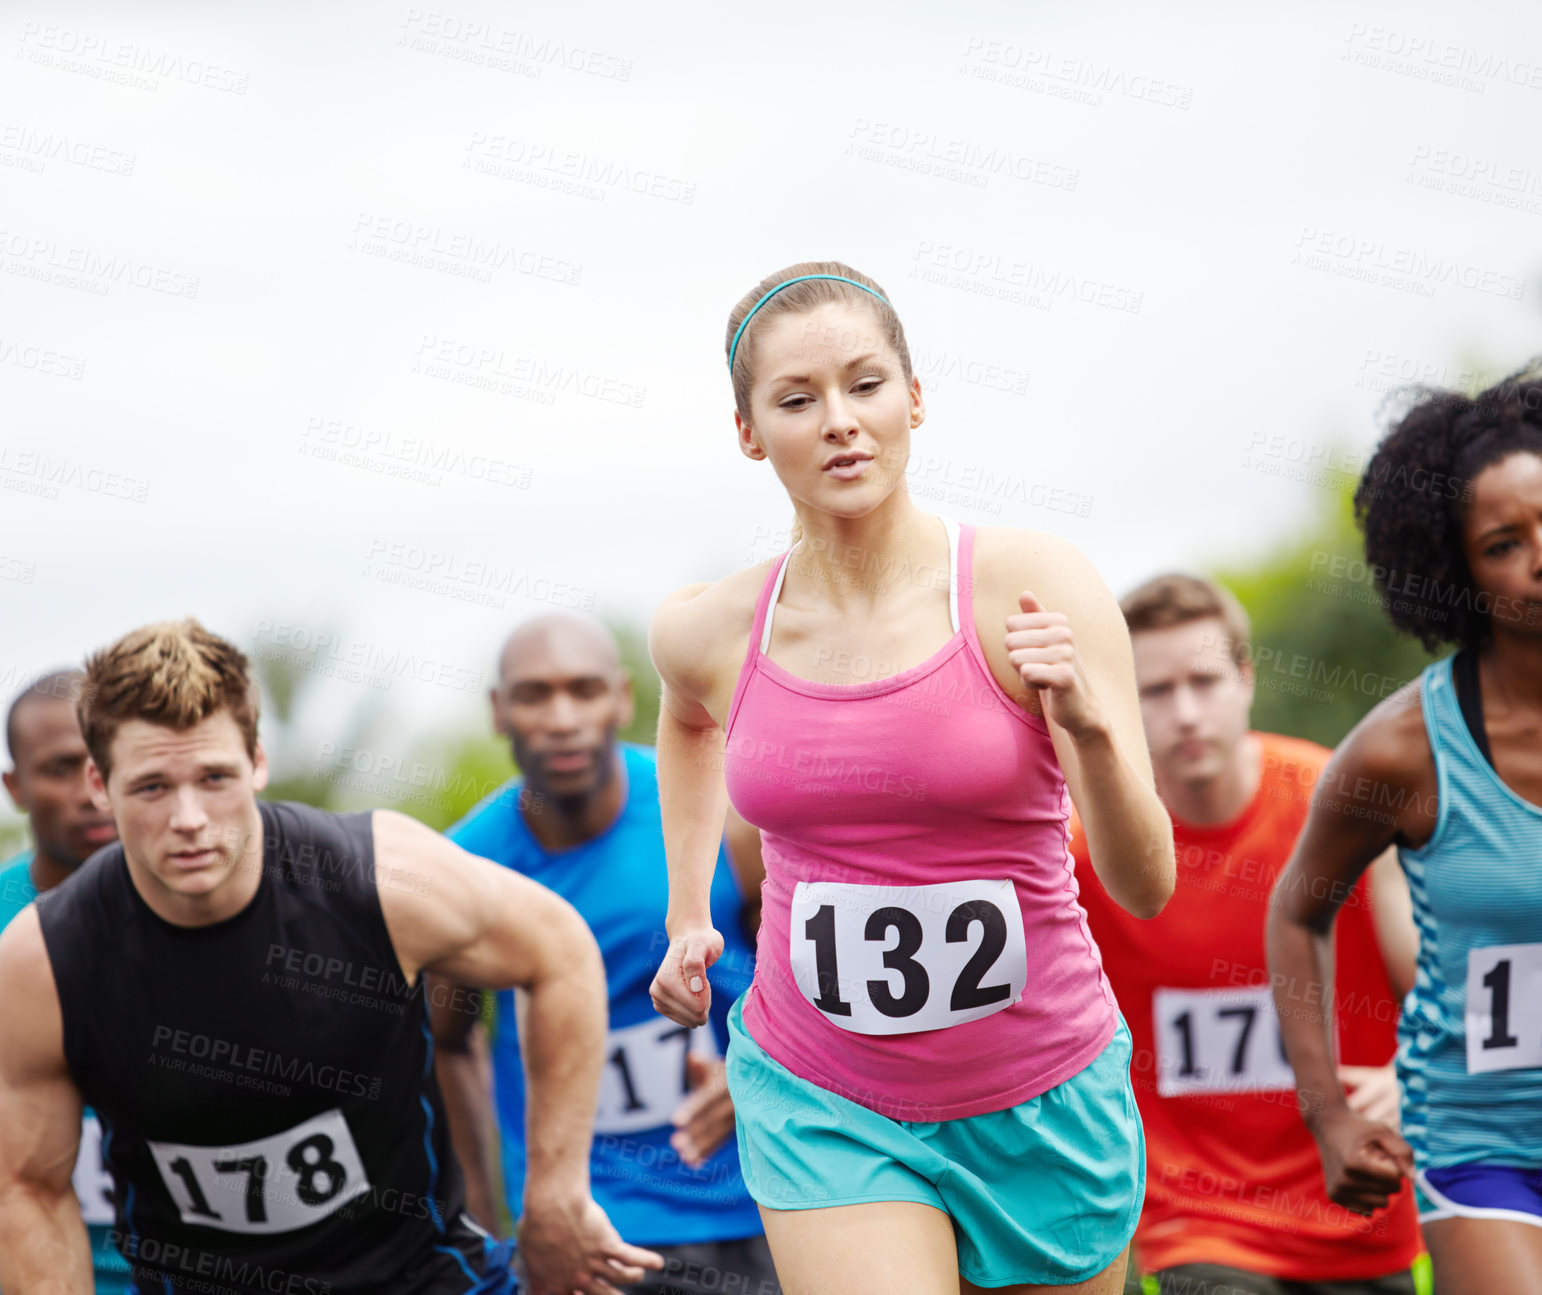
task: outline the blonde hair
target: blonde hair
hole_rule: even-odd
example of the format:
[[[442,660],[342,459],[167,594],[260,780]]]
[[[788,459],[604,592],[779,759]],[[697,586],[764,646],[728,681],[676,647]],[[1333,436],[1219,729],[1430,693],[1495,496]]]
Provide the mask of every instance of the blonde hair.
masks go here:
[[[836,302],[867,305],[875,315],[882,338],[897,355],[907,387],[913,379],[912,362],[903,326],[882,287],[872,278],[839,261],[799,262],[767,276],[741,298],[730,313],[725,334],[725,358],[732,357],[731,379],[736,409],[742,418],[749,419],[750,394],[755,378],[756,336],[767,318],[808,312],[822,305]],[[755,314],[734,352],[732,342],[740,326],[763,296],[785,281],[809,275],[838,275],[866,286],[870,291],[831,279],[806,279],[777,292]],[[795,517],[790,531],[792,545],[802,538],[801,526]]]
[[[155,624],[136,629],[87,659],[77,714],[86,745],[104,780],[110,775],[109,749],[121,722],[138,719],[184,731],[223,709],[229,711],[242,734],[248,756],[255,759],[260,699],[250,679],[248,658],[234,646],[191,619]]]

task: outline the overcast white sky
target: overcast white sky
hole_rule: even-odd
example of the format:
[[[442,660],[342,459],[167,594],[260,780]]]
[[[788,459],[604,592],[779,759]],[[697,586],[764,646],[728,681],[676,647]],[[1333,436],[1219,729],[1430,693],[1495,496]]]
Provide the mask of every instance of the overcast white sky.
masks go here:
[[[336,637],[313,661],[363,662],[372,684],[318,675],[311,720],[319,734],[375,695],[413,732],[480,722],[479,673],[514,622],[567,601],[640,626],[665,592],[780,552],[791,509],[769,469],[736,453],[721,338],[730,306],[764,274],[803,258],[843,258],[882,282],[904,319],[930,404],[911,478],[925,507],[973,522],[1053,529],[1087,550],[1117,592],[1159,567],[1247,558],[1303,526],[1324,492],[1275,472],[1371,445],[1384,388],[1412,375],[1456,382],[1467,363],[1512,367],[1537,350],[1542,73],[1534,5],[1075,6],[521,5],[448,0],[449,5],[11,5],[0,36],[0,693],[145,621],[188,614],[260,651]]]

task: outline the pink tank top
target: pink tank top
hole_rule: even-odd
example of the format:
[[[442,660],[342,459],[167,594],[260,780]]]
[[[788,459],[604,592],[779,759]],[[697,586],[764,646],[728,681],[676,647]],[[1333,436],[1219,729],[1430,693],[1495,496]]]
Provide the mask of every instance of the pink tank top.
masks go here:
[[[927,661],[884,679],[831,685],[796,677],[765,655],[790,549],[765,581],[726,727],[725,777],[734,809],[762,831],[766,872],[755,976],[743,1006],[744,1025],[762,1049],[792,1073],[891,1118],[934,1122],[1004,1109],[1042,1093],[1079,1072],[1108,1044],[1117,1026],[1117,1007],[1079,901],[1067,826],[1070,802],[1045,722],[1025,712],[994,680],[980,645],[973,612],[973,527],[944,519],[950,542],[949,599],[954,635]]]

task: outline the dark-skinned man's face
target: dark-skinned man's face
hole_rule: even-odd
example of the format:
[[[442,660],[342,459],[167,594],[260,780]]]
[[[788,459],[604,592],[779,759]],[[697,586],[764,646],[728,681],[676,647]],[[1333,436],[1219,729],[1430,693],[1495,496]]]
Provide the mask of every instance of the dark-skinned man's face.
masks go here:
[[[15,716],[14,770],[4,774],[4,784],[17,808],[29,816],[34,836],[41,851],[66,866],[76,867],[101,847],[118,839],[111,817],[96,809],[90,797],[85,773],[88,754],[72,702],[63,698],[33,697],[25,701]]]
[[[499,685],[492,698],[496,726],[511,742],[514,757],[531,791],[558,799],[583,799],[599,793],[612,779],[616,733],[631,722],[634,711],[630,677],[603,649],[585,636],[555,634],[519,643],[504,654]]]

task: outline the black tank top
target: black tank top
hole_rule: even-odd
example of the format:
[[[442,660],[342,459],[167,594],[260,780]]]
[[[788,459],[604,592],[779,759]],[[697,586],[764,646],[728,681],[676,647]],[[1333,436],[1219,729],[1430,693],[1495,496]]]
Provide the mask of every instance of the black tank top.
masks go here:
[[[258,802],[265,841],[257,895],[240,913],[209,927],[171,925],[152,912],[132,885],[121,844],[98,852],[75,876],[39,899],[39,915],[62,1009],[65,1056],[74,1082],[103,1125],[103,1155],[114,1177],[117,1240],[143,1293],[213,1290],[314,1295],[349,1292],[462,1292],[476,1288],[488,1265],[483,1236],[462,1217],[463,1189],[433,1071],[421,980],[408,987],[385,924],[377,892],[370,814],[331,814],[297,804]]]

